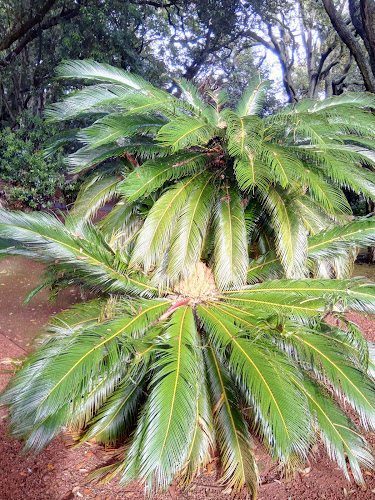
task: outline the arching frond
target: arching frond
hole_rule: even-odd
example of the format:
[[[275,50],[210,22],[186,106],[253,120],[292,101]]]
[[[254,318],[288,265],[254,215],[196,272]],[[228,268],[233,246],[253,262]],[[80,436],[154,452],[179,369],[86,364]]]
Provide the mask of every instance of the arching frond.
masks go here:
[[[205,103],[200,94],[198,90],[191,81],[189,81],[183,78],[174,79],[180,89],[183,99],[191,106],[191,110],[196,116],[200,116],[207,119],[209,123],[215,124],[216,115],[212,108]]]
[[[131,260],[131,267],[138,263],[143,263],[144,269],[147,271],[153,266],[157,264],[163,251],[170,240],[174,222],[182,207],[189,195],[197,185],[203,172],[199,172],[198,174],[180,181],[173,189],[169,189],[153,206],[138,236]]]
[[[264,126],[262,121],[259,117],[253,116],[246,116],[242,117],[227,108],[222,112],[222,116],[226,121],[227,125],[228,145],[228,152],[234,157],[240,157],[241,155],[250,153],[255,157],[260,155],[263,147],[262,143],[264,132]]]
[[[288,278],[300,277],[305,267],[307,244],[307,232],[299,216],[297,208],[291,195],[287,196],[279,190],[270,187],[267,192],[260,192],[261,200],[265,209],[270,216],[275,231],[276,251],[279,257]]]
[[[110,114],[98,120],[91,126],[83,129],[78,133],[77,137],[86,147],[89,150],[101,147],[106,144],[110,144],[115,141],[120,142],[121,137],[131,137],[139,133],[145,134],[155,132],[162,128],[166,121],[164,118],[146,115],[135,115],[125,116],[122,114]]]
[[[125,148],[115,143],[111,143],[94,149],[83,147],[74,153],[70,154],[65,161],[70,168],[70,173],[79,173],[87,169],[87,168],[95,166],[110,158],[117,157],[124,153]]]
[[[265,97],[266,90],[270,87],[270,81],[262,81],[259,74],[251,79],[240,100],[237,106],[236,112],[237,112],[239,116],[254,115],[258,115],[263,109]]]
[[[214,175],[207,174],[196,187],[189,197],[184,208],[177,221],[171,237],[171,246],[169,251],[168,268],[168,274],[172,282],[181,277],[187,278],[191,274],[192,270],[200,260],[202,249],[215,200],[217,190],[214,184]]]
[[[155,363],[157,370],[151,382],[151,391],[144,415],[144,421],[139,421],[138,426],[142,426],[142,441],[137,455],[139,477],[149,492],[159,489],[166,490],[172,482],[175,476],[182,470],[188,455],[194,434],[196,418],[196,407],[199,396],[199,388],[191,386],[190,382],[200,371],[194,351],[197,347],[197,334],[191,309],[187,306],[179,308],[173,315],[166,333],[168,338],[167,343],[164,347],[160,346]],[[131,460],[126,469],[130,469],[132,465]]]
[[[300,311],[307,317],[311,315],[319,316],[328,306],[331,310],[342,311],[350,309],[371,312],[375,312],[375,285],[359,279],[337,280],[312,279],[290,280],[279,280],[281,279],[247,286],[242,290],[223,292],[224,296],[229,300],[242,302],[244,309],[248,309],[252,303],[260,309],[271,310],[274,306],[274,311],[278,309],[284,310],[284,314],[294,315]]]
[[[101,178],[97,175],[95,175],[88,179],[86,183],[82,186],[74,205],[73,212],[73,216],[81,218],[88,219],[95,215],[100,208],[105,205],[105,203],[113,198],[115,194],[117,194],[119,182],[121,179],[118,175],[108,176]]]
[[[341,226],[337,226],[309,237],[308,242],[308,250],[309,258],[318,259],[333,257],[339,253],[344,253],[351,247],[371,245],[375,240],[375,221],[371,218],[362,218]]]
[[[196,390],[199,395],[196,405],[195,423],[191,443],[182,472],[180,474],[180,484],[187,486],[207,465],[212,459],[213,450],[215,441],[214,427],[210,401],[207,387],[205,383],[201,384],[197,381],[196,384]],[[197,349],[196,354],[200,368],[204,366],[204,361],[202,349]],[[206,371],[203,369],[204,376]]]
[[[135,420],[138,408],[144,398],[143,390],[145,374],[149,364],[151,348],[147,345],[142,352],[138,352],[134,360],[129,364],[122,382],[118,384],[96,414],[94,418],[88,423],[88,430],[82,438],[82,442],[93,438],[102,443],[114,446],[119,442],[123,441]],[[98,384],[102,384],[101,380]]]
[[[13,378],[10,386],[1,398],[4,405],[15,393],[24,394],[12,408],[10,415],[11,427],[16,426],[15,433],[20,436],[27,437],[26,447],[37,451],[46,445],[67,423],[70,417],[70,409],[81,403],[82,395],[87,395],[92,389],[92,385],[105,375],[107,363],[111,366],[125,353],[133,351],[131,339],[153,324],[170,304],[168,300],[152,301],[138,314],[133,317],[127,316],[92,326],[67,338],[62,338],[60,344],[48,343],[29,358],[26,366],[19,376]],[[50,428],[50,415],[54,415],[54,427]],[[22,427],[16,425],[22,413]],[[121,350],[118,342],[125,337],[127,342],[121,342]]]
[[[171,152],[175,152],[189,147],[207,144],[214,134],[214,128],[203,120],[195,117],[190,117],[185,115],[172,120],[161,128],[157,136],[158,141],[162,146],[171,148]]]
[[[252,441],[245,420],[238,407],[237,391],[232,382],[228,372],[224,367],[222,361],[211,345],[205,351],[205,358],[210,384],[210,392],[213,403],[213,416],[217,439],[221,450],[223,474],[220,482],[227,488],[231,488],[234,493],[239,493],[246,484],[250,491],[255,496],[258,482],[258,472],[252,449]]]
[[[106,111],[106,107],[112,103],[117,103],[119,99],[123,98],[131,92],[128,88],[118,84],[100,84],[84,88],[69,95],[61,102],[50,104],[46,109],[44,113],[47,120],[52,121],[64,120],[78,117],[85,114],[92,113],[98,113]]]
[[[61,63],[56,70],[58,77],[66,79],[78,79],[93,80],[116,83],[137,90],[145,90],[152,92],[152,85],[137,75],[133,75],[130,73],[119,68],[114,67],[104,63],[99,63],[92,60],[72,60]]]
[[[236,192],[232,190],[226,189],[223,193],[223,197],[218,201],[214,209],[214,269],[216,282],[219,287],[223,289],[233,286],[239,286],[245,283],[248,264],[246,233],[246,228],[244,218],[244,213],[240,198]]]
[[[168,181],[179,179],[187,175],[191,175],[195,173],[200,169],[204,167],[209,158],[206,153],[195,152],[191,153],[177,153],[164,158],[156,158],[145,162],[139,167],[128,175],[119,187],[119,192],[125,195],[129,203],[136,201],[141,197],[147,195],[161,187]]]
[[[375,424],[375,397],[372,383],[368,377],[356,367],[348,361],[346,354],[338,343],[332,343],[328,342],[323,338],[309,331],[296,331],[288,341],[298,350],[299,358],[304,360],[314,366],[315,375],[319,377],[322,381],[328,380],[339,398],[345,397],[345,399],[359,415],[364,426],[373,429]]]
[[[228,363],[234,371],[239,379],[245,383],[248,394],[248,403],[254,406],[254,411],[257,425],[277,456],[284,461],[288,462],[293,454],[303,456],[307,454],[311,435],[306,420],[306,401],[304,395],[289,384],[285,387],[284,380],[292,376],[299,378],[299,374],[295,367],[280,356],[276,359],[272,354],[273,348],[272,343],[255,339],[246,339],[242,337],[241,330],[220,313],[212,311],[204,306],[200,306],[197,311],[206,328],[210,333],[210,337],[214,345],[221,349],[229,346],[231,351]]]
[[[44,262],[54,262],[57,270],[59,266],[73,271],[77,275],[87,279],[89,277],[90,286],[95,286],[102,290],[107,291],[125,293],[129,292],[152,295],[157,293],[157,289],[149,286],[138,276],[129,276],[127,269],[127,263],[107,245],[101,234],[91,224],[78,226],[73,222],[71,231],[55,217],[45,213],[24,214],[15,212],[13,213],[0,210],[0,237],[11,235],[13,239],[22,242],[22,249],[9,247],[6,251],[9,255],[16,253]]]
[[[370,447],[365,438],[361,436],[347,417],[322,390],[322,388],[306,379],[302,383],[296,380],[295,382],[305,393],[308,399],[310,410],[316,414],[317,424],[321,438],[326,447],[329,458],[336,462],[349,480],[349,475],[347,470],[346,457],[347,456],[350,464],[351,470],[357,483],[364,484],[363,476],[361,470],[361,466],[366,470],[374,468],[374,461]]]
[[[295,185],[296,179],[298,179],[300,184],[304,185],[307,179],[307,173],[306,168],[301,160],[294,154],[287,149],[274,144],[265,143],[261,152],[262,162],[267,165],[279,184],[284,188]]]
[[[267,253],[263,255],[257,259],[253,259],[250,263],[247,274],[247,283],[251,284],[260,281],[275,279],[285,276],[284,270],[282,266],[279,258],[277,257],[276,252],[272,251]]]

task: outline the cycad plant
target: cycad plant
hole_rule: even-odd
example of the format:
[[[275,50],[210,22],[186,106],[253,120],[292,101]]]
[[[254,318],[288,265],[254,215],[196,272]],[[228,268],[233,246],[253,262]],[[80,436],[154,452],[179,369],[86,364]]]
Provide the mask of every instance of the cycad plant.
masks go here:
[[[49,108],[49,118],[95,120],[90,126],[68,134],[84,143],[67,161],[76,171],[93,169],[66,224],[46,213],[23,214],[0,211],[0,251],[5,255],[22,255],[47,263],[50,270],[49,280],[64,286],[76,282],[98,296],[52,318],[39,347],[27,359],[2,396],[2,403],[9,406],[10,433],[26,440],[26,449],[38,451],[66,427],[76,431],[80,442],[93,438],[107,445],[119,445],[119,462],[101,470],[97,476],[108,479],[117,474],[122,484],[140,480],[148,492],[165,491],[174,480],[186,486],[216,454],[220,456],[221,484],[236,494],[246,486],[256,497],[258,474],[250,433],[256,433],[274,458],[290,471],[304,464],[316,440],[324,443],[330,456],[349,478],[348,466],[357,482],[363,483],[361,469],[375,466],[371,450],[358,427],[375,430],[375,347],[363,337],[357,324],[346,315],[347,310],[368,314],[375,313],[375,288],[365,280],[348,278],[358,246],[375,243],[374,219],[353,219],[343,189],[352,190],[369,198],[375,198],[375,177],[366,166],[375,166],[375,121],[369,109],[375,107],[373,94],[346,94],[320,102],[306,100],[271,115],[261,115],[267,83],[254,78],[234,111],[225,106],[224,92],[198,92],[191,83],[179,81],[181,100],[120,69],[87,61],[75,61],[59,67],[61,76],[97,81]],[[117,198],[117,206],[95,226],[90,218],[109,198]],[[357,425],[347,416],[346,407],[358,415]]]

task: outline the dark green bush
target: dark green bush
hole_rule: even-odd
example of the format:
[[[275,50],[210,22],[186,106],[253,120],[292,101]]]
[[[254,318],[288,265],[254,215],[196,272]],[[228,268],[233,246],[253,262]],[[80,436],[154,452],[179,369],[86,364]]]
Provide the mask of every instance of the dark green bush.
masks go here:
[[[42,152],[43,144],[54,131],[39,118],[24,114],[20,119],[19,128],[12,130],[8,127],[0,131],[0,178],[3,182],[1,188],[6,201],[14,208],[24,208],[28,206],[33,209],[49,208],[54,200],[59,200],[64,194],[64,170],[61,152],[45,159]]]

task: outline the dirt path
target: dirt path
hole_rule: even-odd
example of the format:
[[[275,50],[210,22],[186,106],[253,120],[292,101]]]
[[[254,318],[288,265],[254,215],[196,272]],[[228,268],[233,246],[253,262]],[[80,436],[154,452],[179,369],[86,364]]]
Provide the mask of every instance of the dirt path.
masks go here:
[[[55,304],[48,304],[48,290],[41,290],[27,306],[23,306],[23,302],[31,291],[42,282],[42,276],[44,268],[41,264],[22,258],[14,257],[7,258],[0,260],[0,332],[24,349],[28,348],[31,341],[45,324],[50,316],[68,307],[81,298],[75,289],[63,290]]]
[[[6,413],[4,409],[0,409],[0,500],[65,500],[80,499],[109,500],[126,499],[143,500],[143,490],[135,484],[124,489],[119,488],[115,480],[108,485],[87,484],[86,477],[90,472],[111,458],[111,453],[96,444],[86,444],[76,449],[69,448],[74,443],[69,435],[59,436],[37,457],[21,455],[22,443],[7,437],[4,419]],[[22,356],[30,346],[30,341],[46,322],[49,316],[62,310],[80,299],[75,290],[67,290],[54,305],[46,304],[47,292],[39,293],[27,307],[22,306],[23,299],[38,282],[43,266],[20,259],[8,258],[0,261],[0,359]],[[375,474],[366,474],[367,490],[347,482],[338,468],[326,458],[326,454],[323,448],[311,463],[306,463],[306,469],[289,481],[282,480],[278,470],[273,466],[261,445],[257,442],[255,452],[263,484],[259,491],[259,500],[315,500],[319,499],[334,500],[348,498],[358,500],[375,499]],[[171,489],[164,498],[174,500],[190,499],[195,500],[208,499],[225,500],[231,497],[215,484],[216,474],[215,465],[198,478],[193,484],[190,490],[183,494]],[[12,375],[9,364],[0,364],[0,392]],[[361,319],[362,327],[370,339],[375,341],[375,323]],[[375,436],[370,436],[369,439],[375,450]]]

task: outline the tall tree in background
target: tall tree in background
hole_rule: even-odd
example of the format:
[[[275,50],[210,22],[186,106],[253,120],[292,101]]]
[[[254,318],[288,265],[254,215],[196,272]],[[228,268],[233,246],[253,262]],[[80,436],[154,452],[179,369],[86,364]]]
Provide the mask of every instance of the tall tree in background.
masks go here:
[[[61,91],[56,82],[52,85],[53,69],[62,59],[74,57],[79,58],[90,57],[147,75],[156,81],[165,68],[153,56],[145,39],[145,18],[156,11],[174,7],[178,2],[161,2],[123,1],[103,2],[99,0],[47,0],[43,3],[30,0],[24,2],[16,1],[0,5],[0,16],[3,21],[0,27],[0,66],[1,70],[0,85],[0,112],[3,126],[7,124],[13,126],[17,121],[17,115],[26,110],[34,114],[41,114],[48,99],[56,99]]]
[[[0,88],[2,125],[14,125],[20,112],[27,110],[34,114],[41,114],[48,99],[56,99],[62,90],[57,84],[52,85],[52,68],[63,59],[91,57],[146,76],[156,83],[163,74],[197,80],[200,84],[215,81],[222,75],[226,83],[232,84],[233,70],[249,74],[258,68],[265,74],[274,63],[269,54],[278,61],[284,89],[290,102],[295,102],[306,96],[316,98],[319,93],[338,94],[348,87],[358,91],[363,78],[367,89],[372,91],[374,56],[373,2],[351,0],[347,14],[340,13],[339,5],[331,0],[318,1],[302,0],[296,2],[274,0],[243,2],[239,0],[197,0],[145,1],[141,0],[104,2],[97,0],[54,0],[21,2],[17,0],[0,5],[0,16],[4,21],[0,29],[0,63],[1,71]]]
[[[362,75],[366,91],[375,92],[375,4],[373,0],[349,0],[349,8],[347,12],[345,6],[342,2],[331,0],[322,0],[324,6],[334,28],[343,42],[348,48],[355,60]]]

